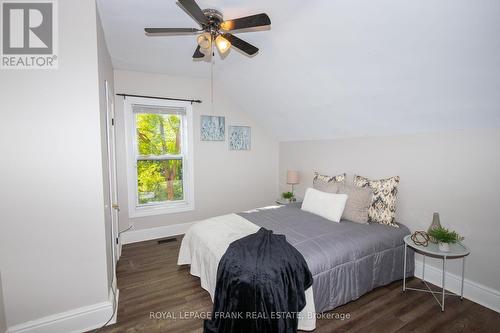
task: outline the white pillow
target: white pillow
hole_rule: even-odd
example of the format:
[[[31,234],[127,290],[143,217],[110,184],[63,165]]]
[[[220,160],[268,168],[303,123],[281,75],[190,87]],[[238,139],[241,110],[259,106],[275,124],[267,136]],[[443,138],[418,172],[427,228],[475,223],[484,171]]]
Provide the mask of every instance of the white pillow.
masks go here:
[[[323,192],[312,188],[308,188],[305,194],[301,209],[308,212],[318,215],[332,221],[336,222],[340,222],[348,197],[348,194],[338,194]]]

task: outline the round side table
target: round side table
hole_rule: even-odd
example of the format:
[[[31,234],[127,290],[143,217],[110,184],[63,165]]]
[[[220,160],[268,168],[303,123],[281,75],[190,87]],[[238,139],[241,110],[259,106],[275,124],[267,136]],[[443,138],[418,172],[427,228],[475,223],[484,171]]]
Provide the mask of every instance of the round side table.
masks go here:
[[[275,201],[277,205],[287,205],[297,203],[301,203],[302,201],[302,199],[300,198],[296,198],[296,200],[291,202],[287,199],[280,198]]]
[[[467,247],[460,243],[450,244],[450,252],[444,252],[439,250],[438,244],[429,242],[428,246],[417,245],[411,239],[411,235],[407,235],[404,239],[405,247],[404,251],[403,284],[403,293],[407,290],[419,291],[431,293],[441,307],[441,311],[444,311],[445,307],[445,295],[455,296],[459,296],[463,299],[464,280],[465,268],[465,257],[469,255],[470,251]],[[428,289],[423,289],[406,287],[406,275],[407,253],[407,248],[410,247],[418,253],[423,254],[423,260],[422,281]],[[445,285],[445,277],[446,273],[445,271],[447,259],[457,259],[462,257],[462,268],[461,291],[460,295],[458,295],[446,292]],[[425,259],[427,256],[442,259],[442,291],[433,291],[429,286],[425,280]],[[441,301],[435,296],[437,295],[441,296]]]

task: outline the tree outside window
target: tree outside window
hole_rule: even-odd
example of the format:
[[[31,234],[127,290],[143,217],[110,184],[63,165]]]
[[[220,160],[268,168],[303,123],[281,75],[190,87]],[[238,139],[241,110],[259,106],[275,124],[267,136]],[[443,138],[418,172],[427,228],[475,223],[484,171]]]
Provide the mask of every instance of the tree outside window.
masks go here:
[[[177,114],[160,113],[156,112],[149,113],[145,112],[135,113],[137,153],[137,178],[138,200],[138,205],[172,201],[184,200],[183,171],[182,140],[182,116]]]

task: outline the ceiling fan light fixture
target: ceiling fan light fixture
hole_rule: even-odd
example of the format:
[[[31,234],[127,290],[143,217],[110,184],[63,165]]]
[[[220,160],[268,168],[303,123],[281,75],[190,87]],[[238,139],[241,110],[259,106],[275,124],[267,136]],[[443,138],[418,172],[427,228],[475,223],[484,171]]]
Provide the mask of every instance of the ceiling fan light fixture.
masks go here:
[[[212,38],[210,34],[211,33],[205,32],[203,33],[197,37],[197,42],[201,49],[206,50],[210,49],[211,48]]]
[[[231,46],[231,43],[225,38],[220,35],[216,37],[215,42],[217,47],[219,51],[223,54],[228,51]]]
[[[232,32],[238,32],[260,31],[271,25],[271,21],[269,17],[266,13],[262,13],[228,20],[224,20],[223,15],[220,11],[212,8],[201,9],[197,3],[197,0],[177,0],[182,9],[200,26],[197,28],[145,28],[145,32],[147,36],[163,36],[196,35],[197,46],[193,54],[192,58],[196,60],[204,58],[209,55],[212,57],[215,55],[213,51],[215,43],[221,57],[225,58],[224,54],[232,47],[251,57],[257,54],[260,49],[232,34]]]
[[[234,25],[231,21],[225,21],[221,23],[220,28],[223,30],[228,31],[232,30],[232,29]]]

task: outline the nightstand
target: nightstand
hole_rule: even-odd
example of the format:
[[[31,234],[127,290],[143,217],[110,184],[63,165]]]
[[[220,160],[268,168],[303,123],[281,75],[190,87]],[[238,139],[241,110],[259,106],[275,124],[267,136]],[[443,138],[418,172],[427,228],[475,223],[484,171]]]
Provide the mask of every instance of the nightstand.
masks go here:
[[[429,242],[428,246],[417,245],[411,239],[411,235],[407,235],[404,239],[405,246],[404,250],[403,285],[403,291],[408,290],[427,292],[432,294],[441,308],[443,312],[445,308],[445,295],[456,296],[463,298],[464,277],[465,269],[465,257],[470,254],[470,250],[460,243],[450,244],[450,252],[444,252],[439,250],[438,244]],[[406,275],[407,247],[410,247],[418,253],[423,254],[423,264],[422,281],[428,289],[423,289],[406,287]],[[461,294],[459,295],[446,292],[445,286],[446,264],[447,259],[456,259],[458,258],[462,258],[462,269],[461,290]],[[425,260],[426,256],[442,259],[442,291],[433,291],[429,286],[425,280]],[[441,302],[437,299],[436,294],[441,296]]]

